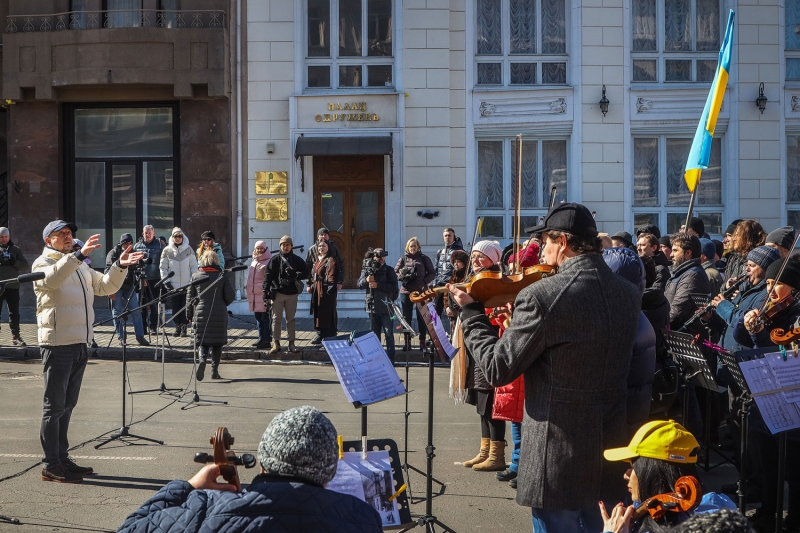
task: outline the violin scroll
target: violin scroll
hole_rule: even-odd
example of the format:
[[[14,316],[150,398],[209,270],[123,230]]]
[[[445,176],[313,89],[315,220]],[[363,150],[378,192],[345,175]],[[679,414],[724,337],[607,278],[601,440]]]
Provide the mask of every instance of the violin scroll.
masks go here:
[[[773,342],[778,345],[784,346],[796,341],[800,339],[800,326],[799,328],[795,328],[787,332],[784,329],[778,328],[773,329],[770,333],[770,337]]]
[[[254,467],[256,463],[256,459],[254,455],[250,454],[244,454],[237,456],[231,447],[234,443],[234,438],[231,436],[226,427],[218,427],[215,433],[210,439],[210,443],[212,446],[213,454],[200,452],[195,455],[194,462],[201,463],[214,463],[219,467],[221,476],[229,483],[239,488],[240,484],[236,466],[243,466],[248,469]]]
[[[657,495],[650,498],[643,502],[641,506],[634,511],[633,518],[634,522],[649,514],[653,520],[661,519],[667,512],[687,512],[692,510],[699,505],[702,495],[702,491],[698,480],[692,476],[683,476],[677,480],[674,486],[675,492]]]

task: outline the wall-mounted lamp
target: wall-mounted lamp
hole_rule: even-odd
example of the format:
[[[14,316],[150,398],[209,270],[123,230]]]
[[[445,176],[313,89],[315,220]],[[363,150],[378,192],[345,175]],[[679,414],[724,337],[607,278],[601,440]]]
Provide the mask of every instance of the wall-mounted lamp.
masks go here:
[[[599,102],[600,111],[602,112],[603,116],[606,116],[609,106],[609,101],[606,96],[606,88],[604,84],[602,87],[602,96]]]
[[[266,145],[266,149],[268,154],[274,154],[275,152],[275,143],[273,142],[268,142]]]
[[[768,100],[764,93],[764,84],[762,81],[759,86],[759,94],[755,102],[762,115],[765,109]]]
[[[434,210],[430,209],[424,209],[422,210],[417,212],[417,216],[430,220],[434,218],[439,216],[439,211]]]

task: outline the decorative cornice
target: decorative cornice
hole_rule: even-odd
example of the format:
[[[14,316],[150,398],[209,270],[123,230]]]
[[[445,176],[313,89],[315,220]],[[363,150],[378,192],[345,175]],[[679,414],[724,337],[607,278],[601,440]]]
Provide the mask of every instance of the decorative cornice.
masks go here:
[[[479,112],[481,117],[505,117],[525,115],[535,115],[564,114],[567,110],[567,100],[563,97],[526,97],[528,98],[499,99],[492,101],[481,101],[479,107]]]
[[[703,110],[708,96],[708,89],[704,87],[684,88],[647,90],[639,90],[633,87],[632,92],[635,115],[667,115],[672,116],[689,115],[693,116]]]

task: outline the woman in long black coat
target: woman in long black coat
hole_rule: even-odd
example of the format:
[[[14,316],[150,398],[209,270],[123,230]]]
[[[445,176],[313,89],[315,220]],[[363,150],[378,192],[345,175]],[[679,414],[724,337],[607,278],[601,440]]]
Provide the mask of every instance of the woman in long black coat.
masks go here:
[[[308,291],[311,295],[311,302],[310,311],[314,318],[314,328],[318,332],[319,344],[322,339],[335,336],[338,329],[338,320],[336,308],[337,304],[337,263],[331,252],[327,242],[323,240],[317,244],[317,256],[309,278]]]
[[[206,290],[213,283],[224,274],[220,267],[219,258],[213,250],[208,250],[202,254],[199,260],[199,272],[193,275],[191,279],[196,279],[201,276],[208,276],[209,280],[189,288],[187,292],[187,302],[191,303],[195,297],[199,297],[193,306],[189,306],[187,312],[190,319],[194,321],[195,328],[196,342],[199,347],[199,363],[196,373],[197,381],[203,381],[206,363],[211,359],[212,373],[212,379],[222,379],[218,371],[223,346],[227,343],[228,317],[227,308],[235,299],[235,293],[234,288],[229,278],[225,278],[215,284],[213,288]]]

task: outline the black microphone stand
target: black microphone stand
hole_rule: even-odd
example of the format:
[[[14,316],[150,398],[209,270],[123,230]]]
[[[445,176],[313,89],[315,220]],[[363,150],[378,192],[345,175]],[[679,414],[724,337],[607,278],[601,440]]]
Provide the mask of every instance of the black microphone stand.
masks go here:
[[[198,381],[196,377],[196,368],[198,360],[197,333],[197,321],[193,318],[192,323],[193,355],[193,360],[192,373],[189,386],[187,386],[187,392],[192,392],[192,400],[179,399],[179,403],[184,403],[188,404],[180,408],[185,410],[193,404],[207,403],[227,405],[227,401],[203,399],[198,395]],[[190,306],[194,306],[198,299],[206,292],[214,288],[224,277],[225,272],[223,269],[217,278],[195,296],[179,311],[173,314],[173,317],[178,314],[187,310]],[[188,390],[193,381],[195,388],[191,391]],[[187,291],[191,288],[191,284],[184,287]]]
[[[159,322],[158,331],[160,331],[160,336],[157,332],[156,340],[155,359],[157,361],[159,349],[161,353],[162,380],[159,388],[134,391],[129,392],[128,394],[134,394],[154,392],[164,393],[181,398],[181,394],[176,394],[170,391],[181,391],[184,389],[178,388],[168,388],[165,384],[165,352],[166,348],[165,344],[169,343],[166,332],[166,326],[169,321],[166,321],[166,315],[164,302],[173,296],[180,293],[185,288],[179,288],[163,293],[163,286],[159,288],[159,296],[148,303],[150,304],[157,304],[159,311]]]
[[[427,340],[424,352],[428,357],[429,361],[428,406],[427,437],[426,454],[427,459],[426,476],[426,510],[424,515],[418,518],[416,523],[408,528],[402,529],[397,533],[403,533],[418,526],[425,528],[428,533],[435,533],[435,525],[439,525],[443,530],[451,533],[455,533],[455,531],[440,521],[433,515],[432,504],[432,487],[434,479],[432,473],[435,448],[433,444],[434,372],[434,359],[437,354],[433,341]]]
[[[126,423],[126,402],[127,358],[126,354],[127,350],[126,333],[125,329],[128,315],[139,310],[144,306],[125,311],[115,318],[123,320],[121,341],[122,349],[122,424],[118,432],[114,433],[107,439],[93,447],[97,449],[106,444],[115,440],[118,440],[129,446],[131,443],[123,439],[124,437],[142,440],[163,445],[163,441],[133,434],[129,432],[129,427]],[[104,324],[115,319],[113,318],[94,324],[93,327]]]

